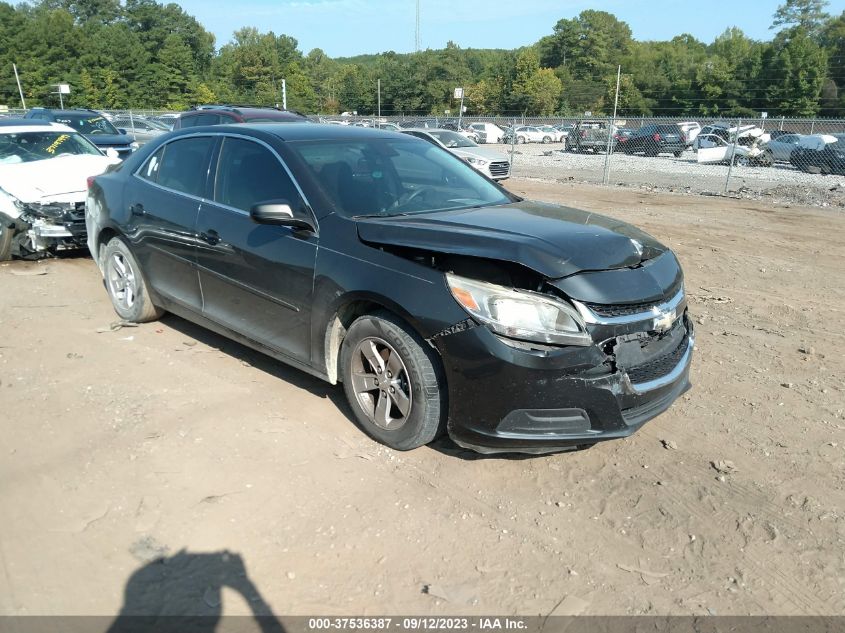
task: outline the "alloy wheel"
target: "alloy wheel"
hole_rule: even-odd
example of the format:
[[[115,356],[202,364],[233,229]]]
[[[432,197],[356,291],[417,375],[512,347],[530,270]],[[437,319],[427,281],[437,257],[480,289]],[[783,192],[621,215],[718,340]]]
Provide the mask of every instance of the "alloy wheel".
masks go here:
[[[403,360],[395,349],[386,340],[376,337],[368,337],[358,343],[353,352],[351,362],[351,372],[352,384],[358,404],[371,421],[380,428],[388,430],[396,430],[405,424],[411,412],[412,404],[412,388],[409,375]]]
[[[129,263],[123,254],[119,252],[114,252],[109,259],[107,266],[107,275],[109,291],[116,302],[124,309],[131,309],[134,304],[138,294],[138,286],[136,276]]]

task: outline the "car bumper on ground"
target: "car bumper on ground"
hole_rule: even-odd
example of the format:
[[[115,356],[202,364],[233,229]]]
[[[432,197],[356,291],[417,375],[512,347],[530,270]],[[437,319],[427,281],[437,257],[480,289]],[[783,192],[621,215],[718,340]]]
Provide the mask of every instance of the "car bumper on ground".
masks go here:
[[[477,327],[444,338],[441,343],[449,390],[449,435],[458,445],[483,453],[515,452],[539,454],[574,449],[601,441],[629,436],[651,419],[668,409],[677,398],[690,388],[689,371],[694,343],[692,324],[685,313],[676,325],[677,335],[660,355],[628,370],[608,366],[604,353],[596,346],[543,351],[514,347],[484,327]]]

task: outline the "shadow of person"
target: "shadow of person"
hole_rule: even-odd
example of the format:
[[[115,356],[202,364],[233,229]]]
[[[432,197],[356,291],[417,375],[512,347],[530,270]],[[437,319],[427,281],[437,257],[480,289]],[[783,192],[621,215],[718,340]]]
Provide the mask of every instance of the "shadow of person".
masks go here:
[[[244,563],[240,555],[226,551],[206,553],[192,553],[182,550],[172,556],[158,558],[134,572],[127,582],[124,593],[124,603],[119,614],[108,629],[108,633],[218,633],[235,630],[258,630],[264,633],[284,633],[284,629],[254,584],[248,577]],[[225,586],[239,593],[250,607],[256,626],[228,626],[235,620],[244,620],[235,616],[228,617],[228,625],[218,628],[222,617],[222,590]]]

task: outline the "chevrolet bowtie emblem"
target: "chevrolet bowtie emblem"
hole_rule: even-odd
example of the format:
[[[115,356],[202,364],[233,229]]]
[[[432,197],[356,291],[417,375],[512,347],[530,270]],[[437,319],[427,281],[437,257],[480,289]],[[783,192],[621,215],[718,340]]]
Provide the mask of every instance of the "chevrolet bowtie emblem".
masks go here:
[[[662,333],[668,331],[674,323],[677,315],[675,309],[672,309],[657,316],[654,320],[653,327],[655,331]]]

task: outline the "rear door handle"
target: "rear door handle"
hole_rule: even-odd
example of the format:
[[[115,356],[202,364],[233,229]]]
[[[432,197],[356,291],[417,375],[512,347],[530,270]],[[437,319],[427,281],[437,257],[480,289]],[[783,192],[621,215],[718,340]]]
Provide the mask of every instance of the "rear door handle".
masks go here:
[[[213,229],[210,229],[205,232],[200,233],[200,238],[204,241],[213,246],[219,243],[221,239],[217,231]]]
[[[141,203],[137,203],[130,206],[129,210],[132,215],[141,216],[145,214],[144,206]]]

